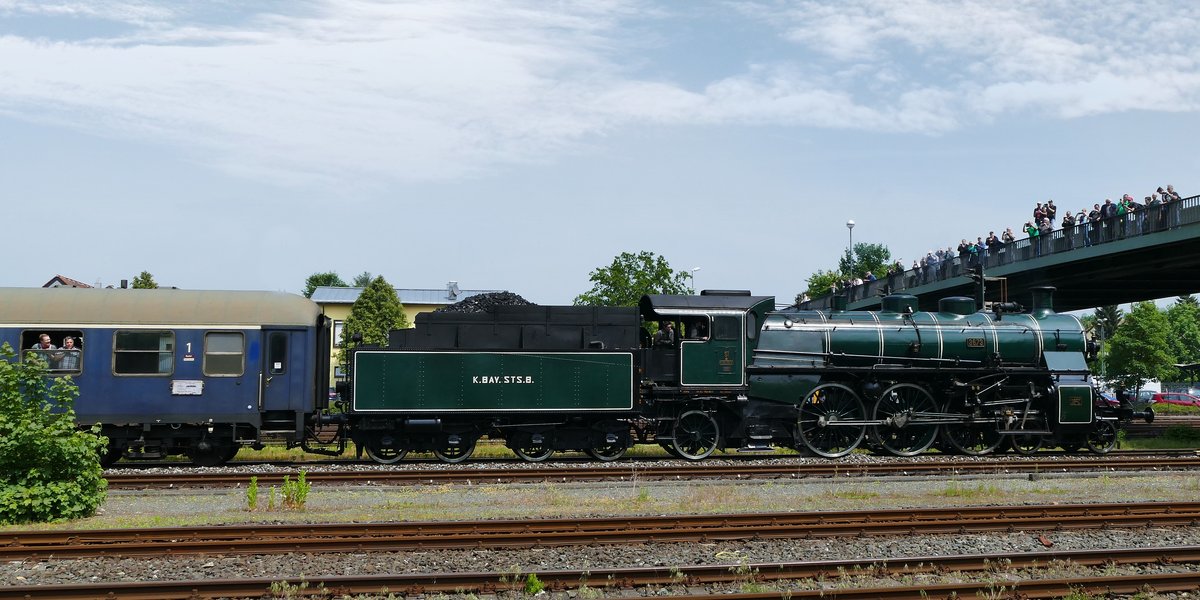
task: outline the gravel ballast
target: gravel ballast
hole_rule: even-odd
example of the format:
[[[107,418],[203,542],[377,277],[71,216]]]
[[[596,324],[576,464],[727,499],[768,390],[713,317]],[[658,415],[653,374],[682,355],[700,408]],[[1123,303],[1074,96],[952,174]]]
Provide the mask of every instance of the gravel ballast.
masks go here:
[[[113,492],[97,517],[58,526],[71,528],[216,524],[242,522],[318,522],[602,516],[606,515],[879,509],[960,505],[1170,501],[1195,500],[1200,490],[1200,475],[1190,472],[1151,475],[1115,473],[960,477],[899,477],[732,481],[639,481],[633,472],[627,481],[593,483],[465,484],[434,486],[374,487],[313,486],[305,511],[265,511],[267,490],[260,490],[260,511],[247,511],[245,489]],[[874,537],[840,539],[741,541],[694,544],[653,544],[512,550],[469,550],[343,554],[293,554],[274,556],[227,556],[15,561],[2,565],[0,577],[11,585],[255,577],[293,580],[305,576],[461,571],[522,572],[610,567],[670,566],[864,558],[892,559],[917,556],[1006,552],[1016,554],[1047,552],[1042,535],[1053,541],[1055,550],[1200,545],[1200,528],[1154,528],[936,536]]]

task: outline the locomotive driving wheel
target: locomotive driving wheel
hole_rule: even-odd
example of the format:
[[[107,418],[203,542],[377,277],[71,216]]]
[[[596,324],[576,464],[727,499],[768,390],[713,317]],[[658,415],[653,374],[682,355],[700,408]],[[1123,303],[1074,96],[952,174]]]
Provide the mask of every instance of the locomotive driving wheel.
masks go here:
[[[997,428],[995,421],[985,417],[975,408],[967,406],[964,399],[952,399],[947,404],[944,412],[953,415],[963,418],[964,422],[957,424],[947,425],[942,428],[944,440],[955,449],[965,454],[977,456],[989,454],[995,451],[1004,441]]]
[[[920,420],[924,415],[937,412],[937,404],[930,393],[921,386],[901,382],[886,389],[872,408],[870,420],[881,420],[885,423],[871,427],[871,440],[888,453],[897,456],[914,456],[923,452],[931,446],[937,438],[938,428],[937,424],[920,424]]]
[[[1035,454],[1042,448],[1044,441],[1043,435],[1039,434],[1017,434],[1009,437],[1009,444],[1013,451],[1021,455],[1030,456]]]
[[[712,454],[720,443],[720,431],[718,423],[710,414],[700,410],[690,410],[681,414],[675,422],[672,429],[673,436],[672,447],[679,457],[689,460],[700,460]]]
[[[846,421],[864,421],[865,411],[860,397],[847,385],[827,382],[816,387],[800,403],[797,421],[797,434],[801,443],[817,455],[830,458],[841,457],[853,451],[865,438],[866,424],[840,424]]]
[[[1092,430],[1088,432],[1086,439],[1086,446],[1093,452],[1099,454],[1106,454],[1116,447],[1118,436],[1117,428],[1114,422],[1109,420],[1097,420]]]
[[[409,450],[405,449],[400,449],[388,446],[384,446],[366,445],[365,450],[368,457],[375,462],[383,464],[392,464],[398,462],[404,458]]]

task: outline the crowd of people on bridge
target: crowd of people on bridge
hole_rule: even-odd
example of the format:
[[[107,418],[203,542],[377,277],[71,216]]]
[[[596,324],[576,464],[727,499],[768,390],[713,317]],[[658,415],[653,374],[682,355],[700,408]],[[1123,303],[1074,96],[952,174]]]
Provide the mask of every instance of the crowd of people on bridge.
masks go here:
[[[1176,228],[1180,225],[1181,196],[1172,185],[1167,185],[1144,197],[1142,203],[1125,193],[1115,202],[1110,199],[1074,213],[1069,209],[1064,210],[1060,221],[1059,208],[1051,199],[1045,203],[1037,202],[1030,220],[1025,222],[1017,234],[1010,226],[998,235],[992,230],[986,237],[963,238],[958,245],[929,251],[906,270],[903,261],[898,258],[883,274],[877,275],[869,271],[861,278],[846,279],[830,287],[832,293],[846,292],[851,302],[867,293],[863,285],[885,278],[888,291],[921,285],[959,275],[977,266],[991,267],[1010,263],[1021,258],[1036,258],[1046,254],[1072,250],[1137,235]]]

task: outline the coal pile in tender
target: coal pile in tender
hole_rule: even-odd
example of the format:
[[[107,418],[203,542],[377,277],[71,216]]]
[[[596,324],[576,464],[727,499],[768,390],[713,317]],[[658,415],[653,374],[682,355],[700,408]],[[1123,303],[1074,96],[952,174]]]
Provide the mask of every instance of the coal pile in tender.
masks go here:
[[[493,292],[471,296],[461,301],[435,310],[436,313],[474,313],[491,312],[495,307],[510,306],[531,306],[535,304],[528,301],[519,295],[509,292]]]

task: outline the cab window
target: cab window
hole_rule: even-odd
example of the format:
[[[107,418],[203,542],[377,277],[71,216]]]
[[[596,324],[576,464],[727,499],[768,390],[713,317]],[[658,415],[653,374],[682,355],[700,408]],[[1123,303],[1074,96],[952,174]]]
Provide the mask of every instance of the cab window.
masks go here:
[[[205,347],[203,367],[203,371],[206,376],[241,376],[244,372],[244,335],[239,332],[210,332],[205,334]]]
[[[742,335],[739,318],[730,316],[718,316],[713,319],[713,338],[723,340],[740,340]]]
[[[175,339],[173,331],[137,331],[117,331],[114,336],[113,372],[118,375],[169,375],[173,374]]]

